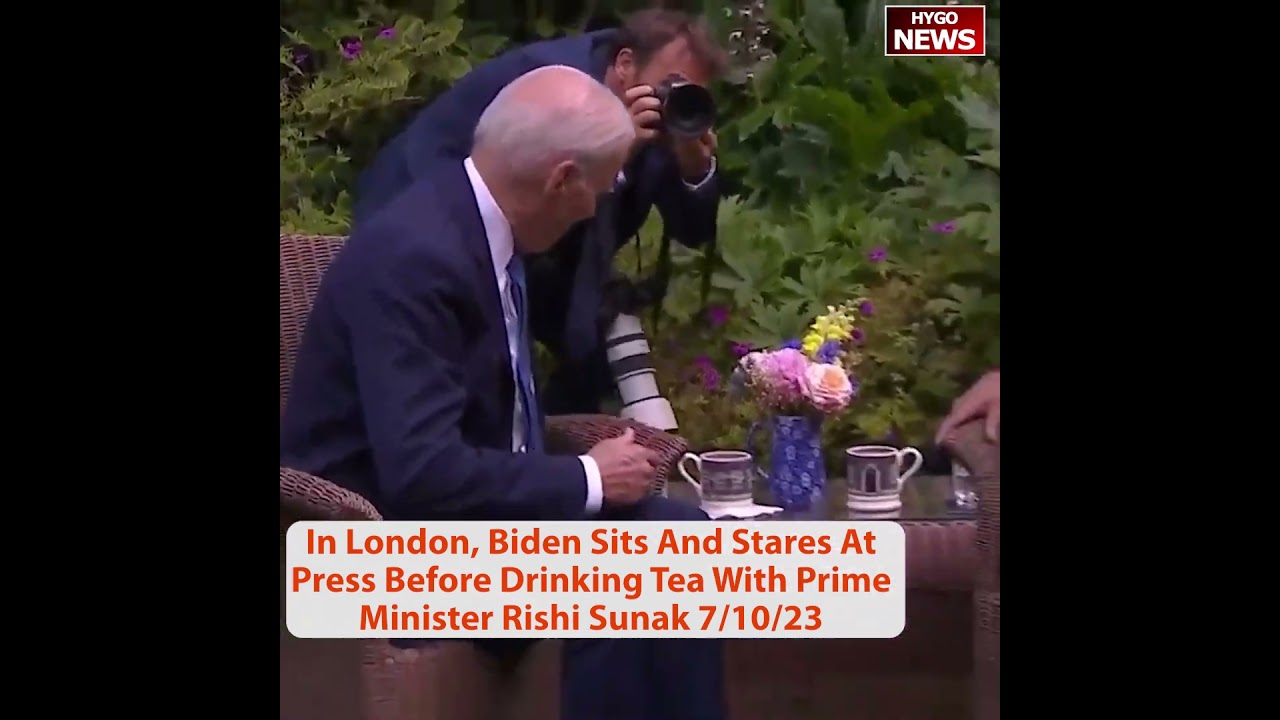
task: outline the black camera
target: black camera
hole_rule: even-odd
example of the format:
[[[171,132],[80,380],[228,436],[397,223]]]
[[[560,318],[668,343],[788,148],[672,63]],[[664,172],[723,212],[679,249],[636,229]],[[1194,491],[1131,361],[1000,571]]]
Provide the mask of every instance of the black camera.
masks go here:
[[[656,89],[655,93],[661,104],[662,121],[666,131],[676,136],[687,137],[700,137],[713,127],[715,118],[715,106],[713,97],[706,88],[692,83],[679,74],[671,74],[666,77]]]

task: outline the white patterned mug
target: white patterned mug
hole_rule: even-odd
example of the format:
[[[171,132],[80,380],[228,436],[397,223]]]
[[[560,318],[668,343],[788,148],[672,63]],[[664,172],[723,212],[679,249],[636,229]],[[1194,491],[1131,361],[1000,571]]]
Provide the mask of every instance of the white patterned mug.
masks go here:
[[[923,457],[919,450],[913,447],[899,449],[885,445],[859,445],[846,449],[847,508],[858,512],[881,512],[901,509],[901,490],[904,483],[921,468]],[[904,462],[909,457],[914,458],[910,465],[904,469]]]
[[[752,500],[754,478],[757,472],[752,454],[743,451],[717,450],[699,454],[685,453],[676,466],[681,474],[697,492],[704,506],[738,506],[750,504]],[[691,461],[695,465],[699,477],[695,480],[686,469],[686,463]]]

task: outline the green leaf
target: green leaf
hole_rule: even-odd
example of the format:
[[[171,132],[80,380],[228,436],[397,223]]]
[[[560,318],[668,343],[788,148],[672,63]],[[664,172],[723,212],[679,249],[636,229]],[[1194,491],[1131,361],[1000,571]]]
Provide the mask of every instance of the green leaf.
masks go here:
[[[898,151],[890,151],[887,156],[877,175],[878,179],[896,178],[901,180],[905,180],[911,177],[910,169],[906,161]]]
[[[966,88],[959,98],[949,98],[950,103],[959,111],[971,129],[991,131],[998,134],[1000,129],[1000,116],[998,104],[991,101]]]
[[[924,310],[931,314],[941,315],[959,312],[961,306],[955,299],[942,297],[944,298],[934,298],[925,303]]]
[[[773,112],[773,108],[767,105],[762,104],[750,111],[739,119],[737,123],[738,137],[739,140],[744,140],[756,133],[764,123],[768,121]]]
[[[808,55],[798,60],[787,69],[787,73],[788,79],[791,83],[796,84],[808,79],[813,73],[823,62],[823,57],[820,55]]]
[[[978,163],[992,168],[996,170],[1000,170],[1000,151],[997,149],[987,149],[966,157]]]
[[[427,27],[426,38],[416,47],[421,54],[433,54],[441,52],[455,44],[462,29],[462,20],[457,17],[448,17],[443,20],[432,23]]]
[[[436,19],[452,16],[460,4],[460,0],[434,0],[431,18]]]
[[[747,257],[745,253],[735,253],[729,248],[720,247],[720,259],[738,278],[749,284],[755,277],[754,269],[751,263],[751,258]]]
[[[782,286],[796,295],[797,297],[805,299],[814,299],[814,296],[810,288],[790,277],[786,277],[781,280]]]
[[[845,28],[844,14],[834,0],[807,0],[804,5],[804,12],[801,20],[805,38],[817,53],[829,62],[839,62],[848,48],[848,39]]]
[[[748,285],[741,276],[720,271],[716,271],[712,274],[710,283],[713,288],[733,291]]]
[[[435,66],[440,76],[451,81],[455,81],[470,72],[472,66],[470,62],[464,57],[453,55],[447,55],[439,58],[438,62]]]
[[[467,44],[471,56],[482,59],[486,59],[494,56],[505,46],[507,42],[506,38],[496,35],[477,35],[471,37]]]

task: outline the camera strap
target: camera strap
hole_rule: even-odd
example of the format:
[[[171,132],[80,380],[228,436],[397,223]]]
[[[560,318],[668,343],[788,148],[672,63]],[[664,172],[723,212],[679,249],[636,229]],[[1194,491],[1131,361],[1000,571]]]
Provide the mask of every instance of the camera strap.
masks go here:
[[[652,306],[652,322],[655,338],[659,329],[662,306],[666,296],[672,271],[671,252],[672,235],[666,231],[664,223],[656,265],[651,276],[642,280],[644,301]],[[700,290],[700,304],[703,311],[708,307],[711,287],[711,277],[715,262],[716,250],[716,243],[714,238],[704,247],[701,265]],[[633,237],[636,253],[636,276],[643,276],[643,265],[639,233]]]

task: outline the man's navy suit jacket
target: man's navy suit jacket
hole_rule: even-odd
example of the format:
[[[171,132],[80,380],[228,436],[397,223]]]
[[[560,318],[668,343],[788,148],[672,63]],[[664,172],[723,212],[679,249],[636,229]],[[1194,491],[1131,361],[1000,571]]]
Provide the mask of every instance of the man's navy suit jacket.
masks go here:
[[[324,275],[298,352],[287,406],[281,421],[281,464],[321,476],[371,499],[387,519],[581,519],[585,514],[586,478],[579,458],[512,452],[514,381],[493,262],[477,205],[461,162],[437,165],[354,233]]]
[[[601,290],[610,273],[613,256],[625,241],[637,233],[655,204],[662,216],[666,233],[689,248],[714,241],[719,197],[714,177],[694,191],[684,184],[670,149],[652,143],[636,154],[623,171],[627,181],[615,192],[611,233],[591,233],[582,222],[545,259],[528,264],[532,334],[563,359],[578,364],[600,350],[598,320]],[[460,161],[470,154],[474,131],[481,114],[502,88],[530,70],[550,65],[569,65],[602,81],[611,58],[607,55],[616,30],[601,31],[541,42],[514,49],[477,67],[418,113],[409,126],[380,151],[371,166],[362,174],[357,187],[355,226],[359,227],[442,158]]]

